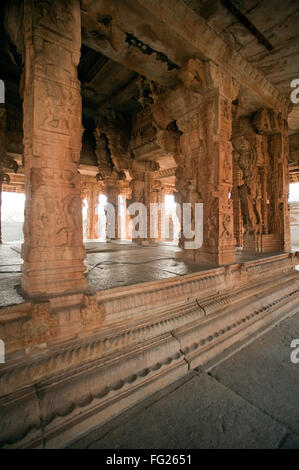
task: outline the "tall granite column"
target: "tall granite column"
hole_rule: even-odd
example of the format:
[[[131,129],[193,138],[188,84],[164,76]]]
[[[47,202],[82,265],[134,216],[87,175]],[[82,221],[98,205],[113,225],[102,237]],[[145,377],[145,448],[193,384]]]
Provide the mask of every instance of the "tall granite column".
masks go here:
[[[288,251],[290,246],[289,223],[288,194],[289,187],[288,174],[288,134],[287,121],[281,112],[268,109],[262,109],[247,117],[242,117],[234,121],[232,141],[235,151],[235,161],[241,172],[241,183],[238,188],[244,224],[244,251],[254,253],[265,252]]]
[[[98,183],[90,183],[87,200],[88,204],[87,217],[87,239],[95,239],[99,238],[98,227],[99,220],[98,219],[98,212],[99,198]]]
[[[25,65],[22,79],[25,181],[26,205],[25,209],[24,242],[22,249],[22,256],[24,260],[22,284],[23,290],[31,296],[42,296],[82,291],[86,286],[83,261],[86,256],[82,241],[82,226],[80,184],[78,169],[82,137],[80,85],[77,76],[77,66],[80,58],[81,32],[80,1],[76,0],[69,1],[59,0],[44,2],[24,0],[24,59]]]
[[[268,183],[269,193],[268,197],[269,201],[268,221],[267,223],[270,234],[274,235],[273,241],[267,251],[278,249],[282,251],[290,251],[290,218],[288,201],[289,185],[289,178],[288,165],[289,153],[288,130],[287,113],[269,109],[261,109],[254,115],[252,119],[254,126],[259,134],[267,137],[267,144],[269,155],[269,170],[270,168]]]
[[[191,249],[184,249],[184,256],[197,261],[208,262],[214,264],[227,264],[235,262],[235,253],[236,241],[234,237],[233,220],[232,183],[232,148],[230,140],[232,127],[232,103],[238,92],[237,87],[231,76],[222,69],[214,64],[191,59],[180,72],[180,77],[185,87],[178,88],[174,100],[177,104],[176,117],[177,125],[182,134],[180,139],[181,149],[181,154],[176,157],[177,161],[176,182],[178,193],[178,202],[184,203],[188,202],[192,204],[192,220],[194,216],[194,203],[203,203],[203,243],[201,248]],[[186,241],[183,237],[179,246],[186,248]]]
[[[242,185],[242,173],[237,161],[236,156],[233,160],[233,185],[232,194],[234,213],[234,233],[236,240],[237,247],[243,247],[243,225],[241,205],[240,197],[238,188]]]
[[[132,197],[130,201],[130,205],[134,203],[141,203],[146,205],[146,190],[145,173],[132,172],[133,179],[131,180],[130,185],[131,185]],[[141,244],[145,241],[145,237],[134,237],[133,226],[132,224],[132,242],[139,244]],[[138,216],[142,215],[137,210],[137,216],[136,213],[130,215],[131,220],[134,220]],[[138,223],[135,228],[137,231],[141,230],[140,224]],[[145,235],[146,235],[147,231],[147,225],[146,223]]]
[[[110,238],[110,239],[115,240],[120,240],[121,237],[120,234],[119,206],[119,190],[117,181],[112,180],[109,185],[109,178],[107,178],[108,182],[107,187],[107,202],[113,206],[114,210],[114,232]]]

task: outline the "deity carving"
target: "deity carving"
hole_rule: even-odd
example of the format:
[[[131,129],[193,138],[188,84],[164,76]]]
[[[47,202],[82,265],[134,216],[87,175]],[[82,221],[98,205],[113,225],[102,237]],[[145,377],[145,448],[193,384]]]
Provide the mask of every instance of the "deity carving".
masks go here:
[[[257,162],[257,153],[255,147],[248,137],[244,136],[234,137],[232,141],[238,156],[238,163],[242,171],[243,179],[243,183],[238,187],[244,221],[245,233],[261,234],[262,230],[261,198],[260,178],[259,177]]]
[[[189,59],[189,61],[182,67],[178,73],[179,77],[185,86],[187,88],[191,90],[196,93],[201,93],[207,89],[207,82],[204,62],[197,59]]]

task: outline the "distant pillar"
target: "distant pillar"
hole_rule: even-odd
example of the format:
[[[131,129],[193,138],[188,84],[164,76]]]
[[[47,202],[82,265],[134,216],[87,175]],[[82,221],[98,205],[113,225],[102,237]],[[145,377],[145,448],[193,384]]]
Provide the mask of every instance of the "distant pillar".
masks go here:
[[[88,207],[87,212],[87,239],[95,239],[99,238],[98,227],[99,220],[98,216],[99,194],[98,190],[97,185],[92,183],[90,186],[87,196]]]
[[[195,230],[195,222],[196,206],[199,214],[200,207],[195,204],[202,204],[203,212],[202,233],[203,242],[201,247],[197,247],[197,241],[193,250],[190,246],[186,249],[187,238],[183,232],[179,245],[184,249],[183,257],[189,258],[197,262],[206,262],[218,265],[234,263],[236,259],[235,254],[236,242],[234,234],[232,190],[233,185],[232,176],[232,147],[230,142],[232,127],[232,102],[238,92],[238,88],[232,78],[226,71],[212,63],[190,59],[180,71],[179,75],[184,85],[179,88],[173,94],[173,104],[167,106],[172,108],[172,117],[176,117],[177,128],[181,131],[180,144],[181,154],[177,155],[176,185],[178,193],[177,199],[180,204],[191,203],[191,210],[192,230]]]

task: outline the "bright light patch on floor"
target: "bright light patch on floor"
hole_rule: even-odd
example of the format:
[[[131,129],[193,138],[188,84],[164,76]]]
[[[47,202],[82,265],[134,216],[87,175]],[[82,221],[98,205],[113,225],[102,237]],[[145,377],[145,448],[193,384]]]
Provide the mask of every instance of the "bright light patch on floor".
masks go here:
[[[299,202],[299,183],[291,183],[289,186],[289,202]]]

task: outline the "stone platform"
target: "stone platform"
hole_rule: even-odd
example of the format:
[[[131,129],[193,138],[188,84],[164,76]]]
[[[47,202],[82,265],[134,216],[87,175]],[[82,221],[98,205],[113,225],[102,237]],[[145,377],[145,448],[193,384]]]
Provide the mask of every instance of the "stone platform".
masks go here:
[[[298,404],[299,364],[293,364],[290,359],[292,339],[299,337],[299,306],[296,315],[284,320],[262,336],[257,338],[250,344],[235,344],[226,356],[188,373],[182,378],[95,430],[71,445],[70,449],[161,449],[299,449],[299,408]]]
[[[94,275],[95,284],[105,278],[105,274],[96,274],[101,265],[108,269],[106,280],[114,274],[108,270],[125,266],[128,273],[131,268],[130,262],[139,267],[130,280],[124,272],[126,285],[99,290],[93,289],[84,294],[72,294],[31,301],[24,299],[17,304],[0,307],[0,336],[6,343],[6,363],[0,365],[0,441],[2,447],[51,448],[63,447],[159,390],[226,351],[239,341],[249,340],[297,311],[299,302],[299,286],[295,267],[298,263],[297,253],[286,253],[252,259],[226,266],[196,266],[182,261],[173,267],[172,247],[149,247],[113,246],[109,244],[99,251],[97,246],[88,247],[89,275]],[[145,277],[151,275],[151,262],[161,267],[155,280]],[[153,250],[157,257],[152,262]],[[120,260],[125,264],[117,265]]]
[[[85,243],[87,257],[85,263],[89,289],[90,294],[102,290],[171,278],[177,276],[182,276],[210,269],[217,266],[200,263],[196,263],[190,260],[182,260],[177,257],[183,250],[169,243],[160,243],[143,246],[124,241],[118,242],[102,242],[94,241]],[[11,244],[0,245],[0,307],[19,304],[26,300],[21,293],[21,269],[23,261],[20,256],[21,245]],[[271,253],[250,255],[238,252],[237,259],[240,264],[246,261],[262,259],[279,253]]]

